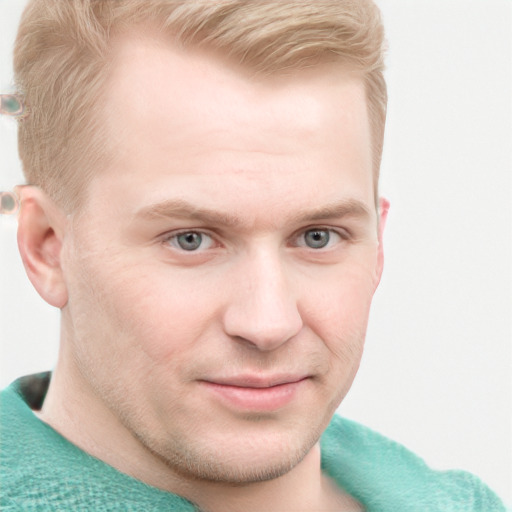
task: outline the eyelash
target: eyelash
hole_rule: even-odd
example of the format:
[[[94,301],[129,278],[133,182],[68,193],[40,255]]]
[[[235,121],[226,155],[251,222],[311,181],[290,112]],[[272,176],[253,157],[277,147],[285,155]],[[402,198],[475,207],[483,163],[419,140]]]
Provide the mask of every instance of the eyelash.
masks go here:
[[[168,234],[163,238],[162,243],[165,244],[172,245],[177,251],[190,254],[190,255],[200,253],[212,248],[218,247],[220,243],[215,241],[217,237],[207,231],[192,229],[188,229]],[[323,250],[329,250],[328,246],[331,242],[332,235],[339,237],[339,241],[337,243],[350,240],[350,233],[343,229],[338,229],[322,226],[312,226],[301,230],[298,234],[292,236],[291,239],[297,240],[292,246],[311,250],[315,252],[319,252]],[[208,237],[212,242],[211,246],[201,250],[195,249],[188,250],[179,246],[177,240],[182,235],[186,235],[188,234],[195,234]],[[327,244],[323,247],[315,248],[308,246],[305,242],[301,243],[296,242],[302,237],[305,237],[307,234],[315,231],[320,232],[329,232],[329,238]],[[174,240],[176,244],[173,243]]]
[[[183,230],[169,234],[161,241],[165,244],[173,245],[175,249],[181,252],[188,253],[192,254],[200,251],[194,250],[187,251],[187,250],[172,243],[174,240],[177,243],[178,238],[183,235],[194,234],[199,235],[202,237],[206,236],[212,241],[212,245],[216,245],[215,242],[215,237],[207,232],[200,230],[191,229],[187,230]],[[204,250],[210,249],[212,247],[208,247]]]

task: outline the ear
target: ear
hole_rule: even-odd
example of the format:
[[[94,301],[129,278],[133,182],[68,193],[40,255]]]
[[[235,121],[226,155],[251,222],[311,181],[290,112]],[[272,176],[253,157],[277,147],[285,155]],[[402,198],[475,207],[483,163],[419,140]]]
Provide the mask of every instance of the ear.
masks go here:
[[[66,223],[66,216],[45,193],[36,187],[24,186],[17,189],[21,202],[21,207],[18,220],[18,245],[21,256],[28,278],[42,298],[51,305],[60,308],[66,305],[68,298],[67,289],[61,266],[61,252]]]
[[[383,236],[389,210],[390,204],[388,200],[384,198],[379,198],[379,209],[378,214],[379,218],[378,233],[378,249],[376,271],[376,287],[379,283],[382,275],[384,263]]]

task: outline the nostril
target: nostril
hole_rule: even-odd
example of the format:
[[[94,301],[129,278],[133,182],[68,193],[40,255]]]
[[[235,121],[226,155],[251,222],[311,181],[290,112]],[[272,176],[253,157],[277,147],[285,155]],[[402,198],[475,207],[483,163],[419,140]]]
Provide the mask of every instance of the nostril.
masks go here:
[[[263,318],[256,312],[243,314],[239,311],[235,311],[231,310],[225,318],[225,331],[234,342],[245,348],[252,349],[256,349],[260,351],[271,351],[287,343],[291,340],[299,333],[302,328],[303,323],[298,311],[294,312],[285,312],[278,318],[272,317]]]

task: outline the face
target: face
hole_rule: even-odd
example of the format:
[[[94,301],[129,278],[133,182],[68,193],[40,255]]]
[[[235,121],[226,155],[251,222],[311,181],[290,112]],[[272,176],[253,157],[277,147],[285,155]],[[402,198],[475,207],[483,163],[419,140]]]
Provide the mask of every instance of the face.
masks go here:
[[[111,78],[106,118],[116,152],[114,164],[98,173],[90,185],[84,210],[74,219],[64,245],[63,263],[69,299],[64,311],[65,340],[87,388],[141,443],[179,472],[210,480],[245,482],[275,477],[293,468],[315,444],[351,384],[360,362],[371,299],[381,274],[381,254],[374,198],[369,128],[363,86],[358,78],[329,65],[280,77],[257,79],[212,55],[180,52],[160,42],[147,39],[121,42]]]

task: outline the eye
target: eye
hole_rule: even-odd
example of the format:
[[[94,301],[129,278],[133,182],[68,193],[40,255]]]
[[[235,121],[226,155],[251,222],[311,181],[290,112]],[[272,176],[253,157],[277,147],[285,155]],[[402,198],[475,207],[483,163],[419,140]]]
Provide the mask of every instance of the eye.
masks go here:
[[[195,231],[189,231],[176,234],[166,239],[166,242],[175,248],[178,249],[190,252],[209,249],[214,245],[214,241],[211,236],[201,232]]]
[[[341,236],[334,230],[322,228],[314,228],[306,231],[300,235],[298,245],[308,247],[312,249],[323,249],[329,246],[337,243],[341,240]]]

